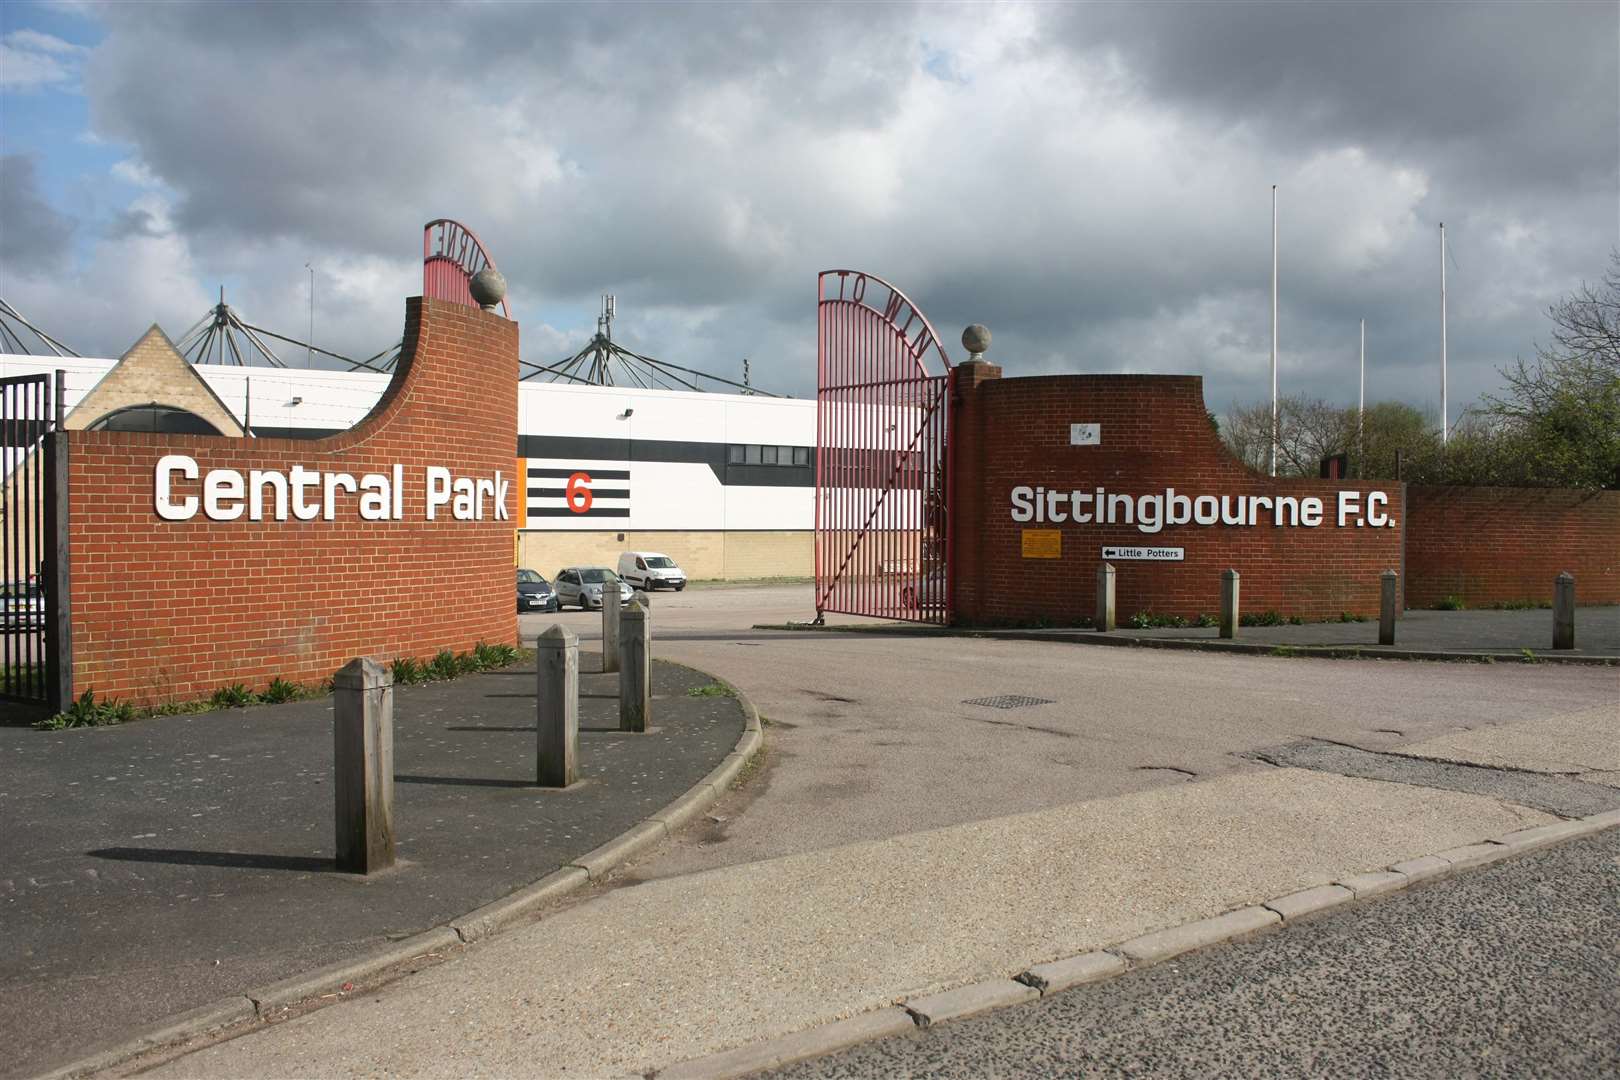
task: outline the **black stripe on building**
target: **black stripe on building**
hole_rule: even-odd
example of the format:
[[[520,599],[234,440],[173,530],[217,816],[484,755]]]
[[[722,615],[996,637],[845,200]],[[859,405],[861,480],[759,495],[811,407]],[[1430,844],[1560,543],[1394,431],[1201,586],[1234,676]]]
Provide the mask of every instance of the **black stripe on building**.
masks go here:
[[[516,457],[531,458],[706,464],[723,486],[815,487],[815,466],[728,464],[728,444],[689,441],[555,436],[519,435]],[[262,438],[315,439],[340,434],[344,429],[288,428],[253,425],[253,433]],[[628,479],[628,473],[622,471],[591,472],[593,479]],[[572,472],[529,469],[530,476],[567,478]]]

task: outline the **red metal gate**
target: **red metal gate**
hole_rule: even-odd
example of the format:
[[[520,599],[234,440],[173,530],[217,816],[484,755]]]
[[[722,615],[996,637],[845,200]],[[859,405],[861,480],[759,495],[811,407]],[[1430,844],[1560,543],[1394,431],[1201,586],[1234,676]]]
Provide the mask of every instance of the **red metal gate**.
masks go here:
[[[464,225],[449,219],[437,219],[424,226],[423,295],[428,298],[452,301],[470,307],[479,307],[470,292],[470,281],[475,274],[486,267],[494,268],[495,264],[475,234]],[[504,298],[500,302],[502,314],[510,319],[510,313]]]
[[[818,366],[815,552],[817,621],[830,612],[945,624],[951,612],[947,429],[951,364],[932,325],[904,294],[880,278],[848,269],[821,272],[818,281]]]

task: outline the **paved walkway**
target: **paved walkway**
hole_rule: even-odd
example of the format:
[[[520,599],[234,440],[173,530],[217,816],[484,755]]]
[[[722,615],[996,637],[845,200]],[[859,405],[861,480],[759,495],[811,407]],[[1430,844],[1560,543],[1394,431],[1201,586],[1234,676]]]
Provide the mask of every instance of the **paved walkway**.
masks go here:
[[[1536,658],[1579,658],[1620,662],[1620,606],[1578,608],[1576,619],[1576,649],[1553,651],[1551,610],[1487,611],[1407,611],[1399,619],[1394,646],[1378,645],[1378,620],[1240,627],[1235,642],[1221,640],[1218,627],[1167,627],[1138,629],[1123,621],[1114,631],[1102,635],[1086,625],[1068,627],[951,629],[903,622],[842,616],[829,616],[827,627],[812,628],[805,623],[764,624],[755,628],[829,633],[851,632],[918,637],[978,636],[1014,640],[1042,640],[1110,644],[1167,642],[1245,651],[1278,646],[1342,655],[1349,650],[1374,659],[1384,652],[1403,659],[1440,659],[1485,656],[1525,659],[1527,650]]]
[[[1553,613],[1549,610],[1408,611],[1397,621],[1396,648],[1438,652],[1479,652],[1520,655],[1525,648],[1539,654],[1552,654]],[[1240,627],[1240,641],[1293,646],[1330,645],[1378,646],[1378,622],[1374,620],[1360,623],[1312,623],[1298,626]],[[1620,657],[1620,606],[1578,607],[1576,617],[1577,649],[1568,651],[1571,655]],[[1217,628],[1136,630],[1121,626],[1120,632],[1142,637],[1187,640],[1217,640]]]
[[[1294,770],[1275,770],[1006,817],[656,881],[621,889],[490,942],[457,961],[429,969],[379,996],[368,995],[172,1061],[155,1075],[174,1077],[346,1075],[601,1077],[633,1074],[885,1006],[897,1000],[1028,967],[1399,861],[1554,820],[1552,816],[1478,796]]]
[[[659,595],[654,604],[660,655],[715,672],[745,690],[767,718],[767,768],[757,779],[583,901],[473,945],[457,959],[348,1000],[155,1065],[170,1075],[243,1076],[305,1074],[608,1076],[641,1073],[700,1054],[801,1029],[924,990],[946,987],[1349,874],[1553,819],[1567,800],[1620,806],[1620,744],[1610,737],[1620,686],[1613,667],[1367,663],[1079,647],[1059,643],[746,629],[808,614],[808,588]],[[1302,755],[1298,768],[1268,764],[1267,751],[1301,743],[1363,746],[1351,763]],[[522,620],[526,636],[557,620],[588,636],[598,619],[571,612]],[[1424,765],[1421,783],[1410,782],[1409,746],[1458,765]],[[1560,774],[1540,793],[1504,764]],[[1036,699],[1011,709],[985,702],[1010,695]]]
[[[782,1080],[953,1080],[1144,1076],[1205,1080],[1210,1077],[1556,1077],[1560,1080],[1611,1080],[1620,1074],[1620,828],[1334,913],[1270,934],[1001,1011],[912,1032],[769,1074]]]
[[[86,1052],[91,1045],[175,1013],[352,956],[446,921],[532,882],[623,832],[683,794],[734,748],[744,722],[734,698],[688,696],[710,678],[687,667],[654,663],[654,732],[636,736],[617,733],[617,675],[581,675],[581,783],[563,793],[534,788],[533,663],[502,672],[395,690],[396,827],[401,868],[370,880],[336,872],[332,864],[331,699],[140,721],[121,727],[50,732],[0,727],[0,1046],[0,1076],[22,1076]],[[600,657],[584,653],[581,668],[595,672]]]

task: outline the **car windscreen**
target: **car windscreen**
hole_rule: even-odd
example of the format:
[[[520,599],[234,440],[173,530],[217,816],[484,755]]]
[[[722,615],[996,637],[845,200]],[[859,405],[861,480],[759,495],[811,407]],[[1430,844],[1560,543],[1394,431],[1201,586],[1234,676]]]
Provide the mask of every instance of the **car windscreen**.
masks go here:
[[[613,578],[611,572],[601,568],[591,568],[581,571],[581,575],[584,582],[590,584],[598,584]]]
[[[651,569],[671,569],[676,568],[676,565],[670,558],[659,556],[646,558],[647,567]]]
[[[535,571],[524,569],[517,569],[517,582],[521,584],[545,584],[545,579]]]

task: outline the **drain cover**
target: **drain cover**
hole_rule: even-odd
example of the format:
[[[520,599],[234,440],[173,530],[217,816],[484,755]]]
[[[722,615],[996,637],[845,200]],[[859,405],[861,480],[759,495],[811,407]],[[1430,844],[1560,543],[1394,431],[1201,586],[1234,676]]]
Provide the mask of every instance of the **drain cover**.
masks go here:
[[[1052,700],[1020,695],[998,695],[996,696],[966,700],[961,703],[965,704],[1003,709],[1012,709],[1056,703]]]

